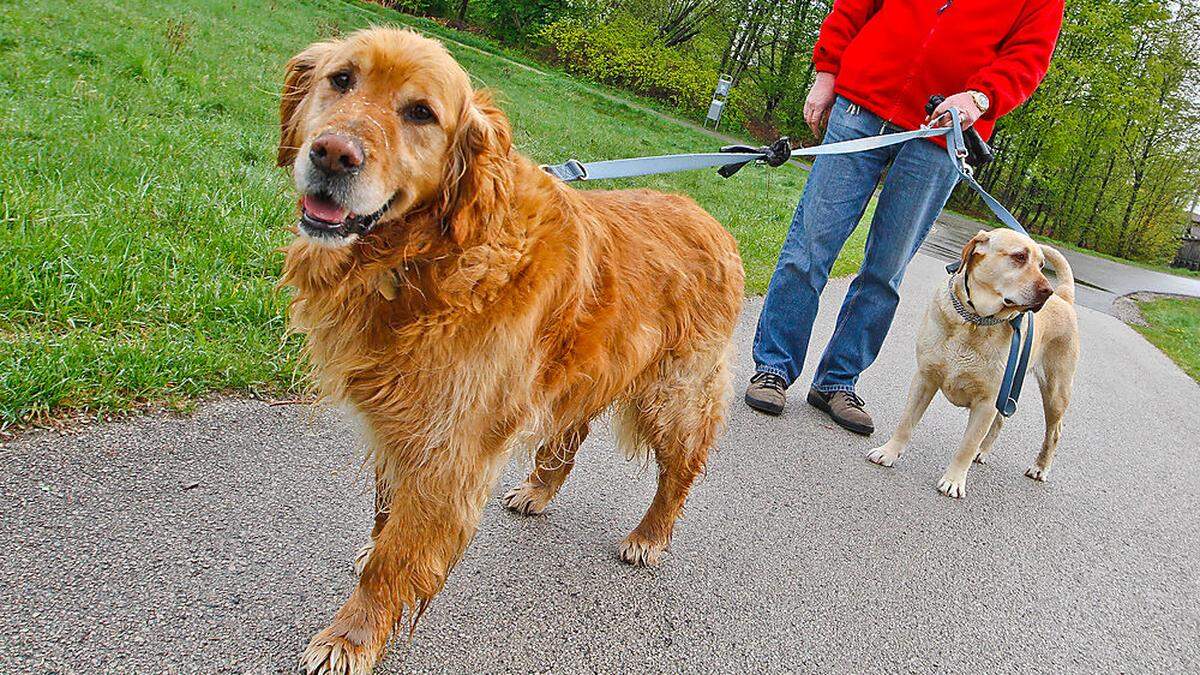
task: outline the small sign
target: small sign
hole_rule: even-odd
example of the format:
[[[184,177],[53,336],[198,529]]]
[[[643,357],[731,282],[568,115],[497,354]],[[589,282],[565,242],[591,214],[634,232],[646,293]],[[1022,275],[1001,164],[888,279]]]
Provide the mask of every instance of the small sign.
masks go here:
[[[727,74],[721,74],[718,79],[710,105],[705,118],[703,126],[707,127],[711,121],[714,130],[719,124],[720,118],[728,96],[733,84],[733,78]]]

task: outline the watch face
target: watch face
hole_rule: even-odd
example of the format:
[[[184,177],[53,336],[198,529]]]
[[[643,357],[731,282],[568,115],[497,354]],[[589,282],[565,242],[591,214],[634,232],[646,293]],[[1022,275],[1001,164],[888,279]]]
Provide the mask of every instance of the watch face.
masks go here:
[[[986,111],[990,105],[990,101],[986,94],[979,92],[973,92],[973,97],[978,107],[982,110]]]

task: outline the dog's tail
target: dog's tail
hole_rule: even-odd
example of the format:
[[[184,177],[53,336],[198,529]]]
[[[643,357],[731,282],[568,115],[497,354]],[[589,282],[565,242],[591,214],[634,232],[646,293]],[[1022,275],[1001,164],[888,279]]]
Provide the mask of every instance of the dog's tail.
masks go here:
[[[1045,257],[1054,269],[1059,281],[1054,293],[1073,304],[1075,300],[1075,285],[1073,273],[1067,260],[1058,250],[1046,245],[1039,245]]]

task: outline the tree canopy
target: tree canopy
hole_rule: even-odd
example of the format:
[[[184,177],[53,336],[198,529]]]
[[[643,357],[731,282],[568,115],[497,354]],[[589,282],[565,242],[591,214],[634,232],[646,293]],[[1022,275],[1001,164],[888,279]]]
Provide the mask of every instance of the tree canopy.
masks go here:
[[[1185,228],[1187,210],[1200,190],[1200,5],[1197,0],[1069,0],[1060,41],[1048,75],[1031,100],[1001,120],[993,138],[997,159],[979,178],[1036,233],[1117,256],[1152,261],[1170,260]],[[421,0],[397,3],[405,10],[445,15],[450,10],[506,42],[553,61],[582,76],[665,101],[687,116],[701,116],[720,72],[735,79],[725,121],[765,140],[783,134],[815,143],[802,118],[802,105],[813,76],[812,48],[833,0],[474,0],[420,4]],[[964,190],[954,197],[957,209],[984,210]]]

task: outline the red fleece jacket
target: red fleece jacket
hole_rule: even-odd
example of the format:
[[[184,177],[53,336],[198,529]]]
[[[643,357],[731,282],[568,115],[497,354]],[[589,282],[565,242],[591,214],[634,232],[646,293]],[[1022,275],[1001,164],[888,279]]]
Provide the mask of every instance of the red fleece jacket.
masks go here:
[[[990,136],[996,119],[1017,107],[1031,95],[1047,71],[1062,22],[1064,0],[835,0],[833,9],[823,24],[814,51],[815,70],[835,74],[835,92],[902,128],[915,129],[925,120],[924,106],[932,94],[947,96],[974,88],[990,98],[990,109],[974,126],[986,140]]]

